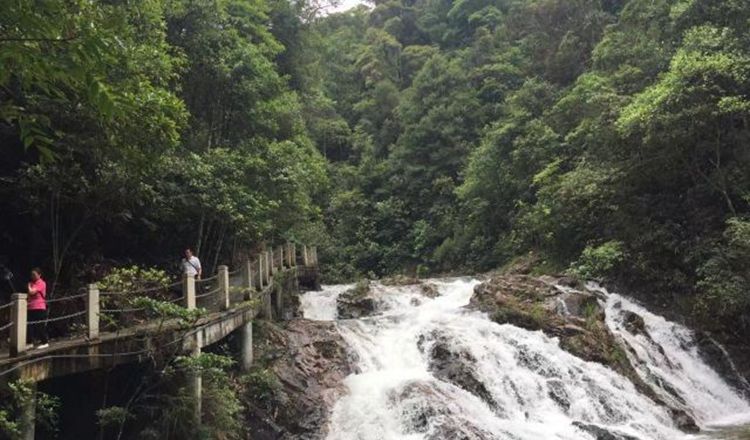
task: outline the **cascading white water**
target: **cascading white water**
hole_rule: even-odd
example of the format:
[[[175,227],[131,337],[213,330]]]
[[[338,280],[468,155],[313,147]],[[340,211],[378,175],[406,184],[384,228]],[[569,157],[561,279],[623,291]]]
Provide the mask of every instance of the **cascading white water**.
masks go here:
[[[750,419],[750,405],[701,359],[692,330],[654,314],[632,301],[619,295],[607,293],[602,289],[606,296],[606,317],[607,325],[614,334],[622,338],[632,350],[626,350],[631,361],[641,377],[657,391],[661,397],[678,407],[683,407],[689,411],[699,424],[703,426]],[[647,333],[629,331],[625,321],[626,312],[631,312],[642,318]]]
[[[498,325],[481,313],[465,310],[477,281],[472,280],[435,281],[441,295],[433,299],[424,297],[416,287],[376,287],[379,315],[355,320],[340,320],[336,325],[358,360],[360,373],[349,376],[345,381],[348,391],[333,407],[327,440],[499,440],[594,439],[592,435],[575,425],[580,422],[641,440],[673,440],[687,437],[674,427],[667,410],[641,395],[629,381],[602,365],[584,361],[560,349],[556,339],[508,325]],[[690,410],[701,413],[700,421],[706,424],[722,415],[742,413],[747,405],[695,356],[679,353],[679,364],[696,363],[701,367],[686,367],[678,372],[662,372],[666,376],[673,374],[682,379],[672,381],[687,394],[694,392],[697,396],[685,401]],[[431,352],[444,346],[457,355],[458,362],[465,362],[470,375],[481,384],[482,393],[472,393],[447,380],[436,377]],[[304,315],[312,319],[335,319],[336,297],[350,286],[333,286],[303,295]],[[614,331],[626,340],[631,336],[615,320],[609,319]],[[706,387],[712,388],[711,403],[701,403],[700,398]],[[645,318],[650,330],[657,317],[649,313]],[[670,355],[681,347],[664,344]],[[653,362],[644,346],[643,362]],[[719,412],[706,407],[714,404],[722,405]],[[662,335],[655,330],[654,339],[661,343]],[[613,308],[620,297],[606,303]],[[712,387],[715,378],[724,388]]]
[[[337,305],[336,301],[340,294],[353,287],[353,285],[348,284],[346,285],[340,285],[328,286],[323,290],[319,292],[310,292],[300,297],[302,311],[304,318],[312,320],[327,321],[334,321],[337,317]]]

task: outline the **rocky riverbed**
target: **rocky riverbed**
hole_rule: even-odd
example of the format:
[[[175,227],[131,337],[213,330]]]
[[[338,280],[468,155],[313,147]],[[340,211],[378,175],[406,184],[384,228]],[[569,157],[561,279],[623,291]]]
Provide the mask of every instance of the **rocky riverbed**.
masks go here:
[[[715,371],[736,371],[720,356],[702,356],[701,342],[688,330],[651,313],[627,299],[569,278],[504,274],[482,280],[424,281],[403,279],[336,287],[302,297],[303,314],[316,320],[298,319],[280,325],[261,325],[259,352],[275,383],[271,397],[255,407],[254,422],[266,426],[267,438],[349,440],[456,439],[478,440],[513,439],[674,440],[680,438],[716,438],[746,440],[748,429],[739,427],[697,434],[700,428],[730,413],[736,415],[750,408],[742,396],[743,377],[725,380]]]

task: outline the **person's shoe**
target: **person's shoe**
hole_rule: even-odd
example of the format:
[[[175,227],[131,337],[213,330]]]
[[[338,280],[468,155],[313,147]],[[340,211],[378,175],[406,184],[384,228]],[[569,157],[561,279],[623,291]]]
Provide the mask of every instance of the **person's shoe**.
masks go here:
[[[49,347],[49,345],[48,343],[44,343],[44,344],[39,345],[34,348],[36,349],[44,349]]]

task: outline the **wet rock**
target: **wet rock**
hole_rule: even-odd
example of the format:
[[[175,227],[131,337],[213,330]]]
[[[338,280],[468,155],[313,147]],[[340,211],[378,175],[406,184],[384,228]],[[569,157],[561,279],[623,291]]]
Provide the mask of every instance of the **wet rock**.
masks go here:
[[[671,409],[670,412],[673,420],[676,426],[682,431],[688,433],[698,433],[700,430],[692,416],[683,410],[679,409]]]
[[[573,324],[565,324],[559,329],[561,330],[560,335],[567,337],[581,335],[585,334],[588,331],[584,328]]]
[[[626,434],[618,433],[596,425],[577,421],[572,424],[582,430],[592,435],[597,440],[640,440],[637,438]]]
[[[507,308],[498,310],[491,315],[491,319],[499,324],[509,324],[532,331],[540,330],[542,327],[542,323],[539,318],[530,313],[524,311]]]
[[[420,293],[425,296],[429,298],[435,298],[439,296],[439,292],[437,286],[431,283],[422,283],[420,286]]]
[[[745,396],[746,399],[750,397],[750,384],[747,378],[750,374],[750,353],[744,346],[738,349],[732,350],[732,354],[708,333],[698,333],[696,338],[698,351],[702,359],[707,363],[741,394]]]
[[[581,281],[576,278],[575,278],[568,276],[562,276],[564,277],[560,277],[557,281],[560,285],[572,288],[578,288],[582,287],[582,285]]]
[[[688,413],[679,412],[679,408],[659,397],[656,391],[641,378],[631,363],[625,350],[633,348],[621,344],[610,331],[605,322],[605,312],[599,301],[596,293],[578,285],[579,290],[558,289],[554,286],[573,282],[550,276],[536,278],[524,275],[507,275],[498,275],[476,286],[469,307],[486,312],[495,322],[511,324],[531,331],[540,330],[550,336],[557,337],[561,348],[584,360],[605,365],[629,379],[641,393],[671,411],[677,425],[687,432],[691,432],[695,423]],[[641,317],[633,313],[625,318],[630,331],[643,334],[650,338]],[[550,397],[560,404],[565,400],[552,384]],[[619,438],[605,436],[615,434],[601,433],[606,438]],[[655,344],[657,350],[662,348]]]
[[[447,336],[437,331],[433,331],[428,335],[422,335],[417,345],[422,352],[427,351],[429,358],[429,368],[435,377],[442,380],[453,384],[475,395],[484,401],[498,413],[501,409],[487,388],[475,374],[477,361],[471,353],[466,350],[456,346]]]
[[[244,403],[247,409],[247,420],[254,439],[317,439],[325,437],[325,424],[334,403],[345,391],[342,384],[345,377],[354,372],[355,361],[347,351],[345,343],[332,322],[300,320],[291,320],[281,327],[266,322],[258,329],[255,346],[257,367],[251,377],[262,377],[258,385],[250,388]]]
[[[570,398],[566,390],[562,381],[558,379],[552,379],[547,381],[548,391],[547,395],[565,411],[569,410],[571,405]]]
[[[342,319],[354,319],[371,315],[375,313],[376,309],[376,301],[370,295],[370,285],[369,281],[361,281],[353,288],[341,294],[337,299],[337,307],[338,317]]]
[[[563,305],[565,310],[569,315],[585,319],[593,317],[603,319],[604,315],[604,312],[595,295],[589,293],[579,292],[567,292],[559,294],[559,300]]]
[[[406,433],[411,434],[419,434],[426,440],[495,440],[497,436],[485,430],[481,427],[472,425],[451,407],[451,403],[456,398],[431,382],[415,381],[408,384],[397,392],[393,392],[389,396],[390,403],[401,410],[401,417]]]
[[[419,278],[402,274],[398,274],[385,278],[380,281],[382,285],[391,286],[403,286],[410,285],[419,284],[422,282]]]
[[[625,327],[631,334],[638,335],[643,335],[651,339],[646,329],[644,320],[641,316],[631,311],[622,311],[623,315],[623,322]]]

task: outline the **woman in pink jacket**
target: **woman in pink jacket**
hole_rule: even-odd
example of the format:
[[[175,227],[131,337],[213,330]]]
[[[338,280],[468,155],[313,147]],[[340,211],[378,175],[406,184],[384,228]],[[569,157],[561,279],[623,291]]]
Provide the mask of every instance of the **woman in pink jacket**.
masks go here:
[[[28,327],[29,339],[35,344],[40,343],[36,348],[44,348],[48,347],[48,338],[46,326],[47,313],[46,292],[46,283],[42,278],[42,274],[40,268],[34,268],[31,272],[31,280],[28,284]]]

